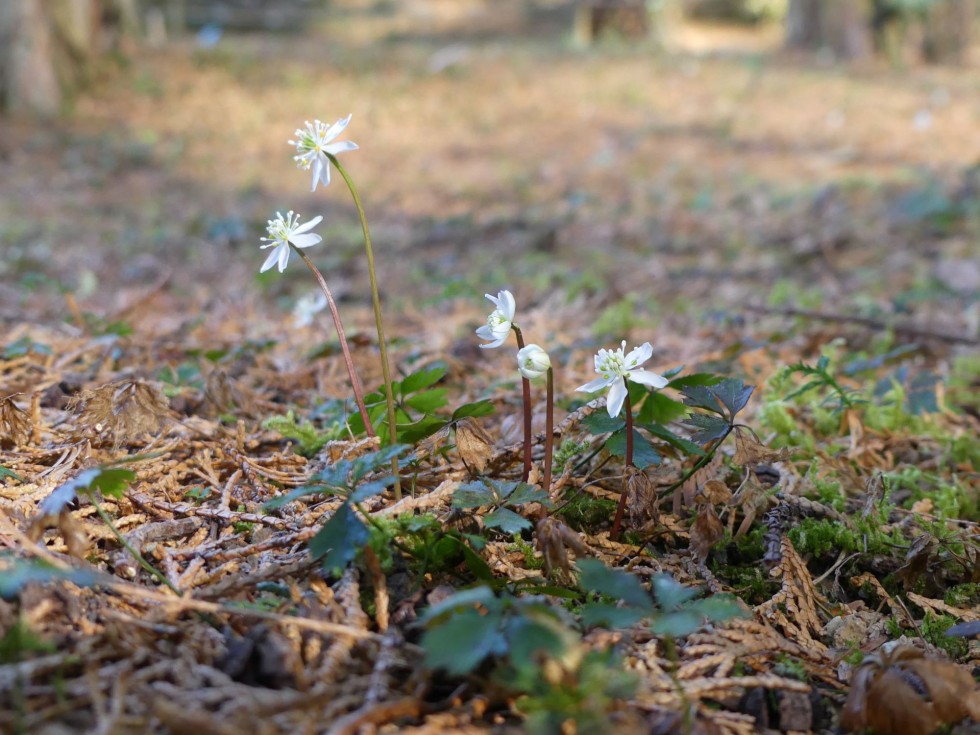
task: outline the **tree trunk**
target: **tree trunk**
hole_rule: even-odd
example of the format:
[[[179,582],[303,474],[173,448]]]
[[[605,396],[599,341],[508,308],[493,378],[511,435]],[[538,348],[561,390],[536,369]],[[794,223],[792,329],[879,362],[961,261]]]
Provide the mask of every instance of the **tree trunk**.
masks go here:
[[[976,18],[976,6],[974,0],[947,0],[933,4],[926,14],[925,25],[925,35],[923,41],[923,56],[926,61],[934,63],[962,63],[973,39],[973,28]]]
[[[59,111],[63,98],[61,83],[57,75],[55,65],[54,40],[50,19],[42,0],[4,0],[0,6],[0,103],[12,112],[51,117]]]
[[[790,0],[786,22],[787,45],[792,48],[812,50],[828,49],[839,59],[855,60],[865,58],[871,55],[873,48],[871,33],[869,4],[863,0]]]

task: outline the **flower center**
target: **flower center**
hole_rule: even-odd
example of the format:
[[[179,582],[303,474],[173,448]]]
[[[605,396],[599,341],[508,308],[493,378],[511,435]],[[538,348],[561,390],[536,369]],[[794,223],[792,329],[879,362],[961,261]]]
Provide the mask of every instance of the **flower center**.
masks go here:
[[[608,378],[615,376],[619,376],[628,377],[626,368],[625,357],[621,351],[618,350],[614,352],[607,352],[601,359],[597,372]]]
[[[500,311],[493,311],[488,318],[488,326],[492,329],[505,325],[508,321]]]

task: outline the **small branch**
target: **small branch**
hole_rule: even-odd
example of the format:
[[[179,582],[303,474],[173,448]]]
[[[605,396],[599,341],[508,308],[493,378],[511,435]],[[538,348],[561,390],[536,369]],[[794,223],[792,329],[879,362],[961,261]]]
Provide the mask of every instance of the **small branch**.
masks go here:
[[[969,336],[965,334],[955,334],[934,331],[908,323],[894,322],[882,319],[800,309],[792,307],[780,308],[769,307],[759,304],[749,304],[744,307],[748,312],[763,314],[796,317],[813,320],[840,323],[853,323],[876,330],[889,330],[912,337],[924,339],[933,339],[953,343],[976,345],[980,344],[980,338]]]

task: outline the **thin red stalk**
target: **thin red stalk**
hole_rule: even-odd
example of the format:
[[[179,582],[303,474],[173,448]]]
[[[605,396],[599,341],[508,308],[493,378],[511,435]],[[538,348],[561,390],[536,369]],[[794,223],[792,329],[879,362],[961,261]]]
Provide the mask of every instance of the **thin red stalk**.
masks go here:
[[[547,377],[546,420],[545,454],[544,463],[544,468],[543,489],[550,494],[551,488],[551,484],[554,435],[554,406],[553,369],[549,368],[547,372]]]
[[[335,326],[357,405],[359,410],[368,436],[374,437],[375,433],[363,399],[363,391],[354,366],[348,343],[336,304],[322,274],[309,257],[302,249],[293,247],[294,251],[299,254],[313,274],[326,298]]]
[[[627,382],[627,390],[624,405],[626,412],[626,424],[625,428],[626,434],[626,442],[625,465],[628,468],[633,466],[633,422],[631,400],[629,394]],[[610,536],[611,540],[618,541],[627,498],[626,488],[624,487],[618,504]]]
[[[522,376],[522,380],[524,437],[523,447],[524,455],[524,465],[522,475],[522,482],[526,482],[529,478],[532,464],[531,458],[532,444],[532,427],[531,404],[530,381]],[[512,325],[512,328],[515,333],[519,350],[523,349],[525,345],[521,331],[516,325]]]

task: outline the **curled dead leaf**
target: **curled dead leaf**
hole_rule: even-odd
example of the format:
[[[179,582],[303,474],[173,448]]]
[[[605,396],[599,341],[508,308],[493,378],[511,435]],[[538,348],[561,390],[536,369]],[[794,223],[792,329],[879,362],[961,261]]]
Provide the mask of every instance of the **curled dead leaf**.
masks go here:
[[[658,498],[648,475],[643,471],[633,466],[627,466],[625,488],[627,496],[626,506],[630,517],[638,528],[645,529],[655,524],[658,519]]]
[[[724,526],[712,505],[705,504],[701,506],[690,532],[690,545],[699,562],[704,562],[712,546],[724,536]]]
[[[785,448],[774,450],[767,447],[759,442],[747,431],[738,429],[735,434],[735,440],[736,450],[732,460],[735,464],[743,466],[784,461],[790,458],[789,450]]]
[[[457,449],[464,464],[472,472],[481,473],[485,470],[491,456],[493,443],[489,436],[476,419],[468,417],[457,421],[455,427]]]
[[[560,521],[551,517],[546,517],[538,521],[535,530],[535,546],[543,555],[546,575],[550,576],[556,568],[566,575],[571,575],[571,566],[568,554],[569,550],[573,551],[577,559],[588,555],[588,549],[579,535]]]
[[[699,490],[697,500],[714,505],[726,503],[732,498],[732,492],[722,480],[712,479],[704,483]]]
[[[14,446],[26,443],[30,435],[32,427],[31,419],[27,411],[20,409],[14,402],[14,395],[0,398],[0,445],[9,445]]]
[[[155,386],[136,380],[124,380],[107,384],[95,390],[85,390],[69,405],[72,409],[81,404],[79,415],[82,424],[100,434],[108,434],[116,444],[127,439],[133,439],[143,434],[156,434],[171,420],[171,413],[169,404],[165,396]]]

